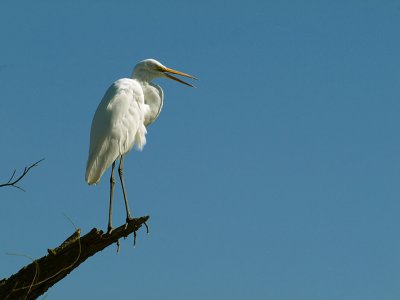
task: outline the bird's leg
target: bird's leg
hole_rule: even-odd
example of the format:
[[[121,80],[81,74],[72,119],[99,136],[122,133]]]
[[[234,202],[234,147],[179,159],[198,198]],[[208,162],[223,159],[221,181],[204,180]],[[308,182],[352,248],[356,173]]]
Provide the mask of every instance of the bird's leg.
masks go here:
[[[124,157],[125,156],[121,155],[120,162],[118,170],[121,183],[124,198],[126,210],[127,215],[126,222],[133,220],[133,219],[130,212],[127,198],[124,184],[123,173],[123,161]]]
[[[113,194],[115,182],[114,176],[115,160],[112,165],[110,181],[110,198],[109,215],[108,228],[107,232],[109,235],[112,231],[112,212]]]

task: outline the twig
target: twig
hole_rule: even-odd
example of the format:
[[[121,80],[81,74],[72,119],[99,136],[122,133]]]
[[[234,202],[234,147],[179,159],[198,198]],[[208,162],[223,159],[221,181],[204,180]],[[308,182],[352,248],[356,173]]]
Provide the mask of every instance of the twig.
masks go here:
[[[23,191],[26,191],[19,186],[17,184],[30,170],[32,168],[36,166],[41,162],[45,159],[44,158],[40,160],[27,167],[24,168],[24,170],[20,176],[14,180],[13,181],[16,171],[15,169],[10,178],[6,183],[0,184],[0,187],[10,186],[14,187]]]

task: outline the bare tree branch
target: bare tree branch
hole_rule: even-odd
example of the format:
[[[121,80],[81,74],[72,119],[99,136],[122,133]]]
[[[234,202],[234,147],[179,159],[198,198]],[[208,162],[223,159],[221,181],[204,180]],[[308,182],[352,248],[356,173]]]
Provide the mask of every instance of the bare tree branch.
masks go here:
[[[20,176],[14,180],[13,181],[16,171],[15,169],[14,171],[10,178],[6,183],[0,184],[0,187],[11,186],[19,189],[23,191],[26,191],[19,186],[17,184],[30,170],[32,168],[36,166],[41,162],[45,159],[44,158],[40,160],[27,167],[24,168],[24,170]]]
[[[59,246],[54,249],[48,249],[48,255],[41,258],[24,267],[17,273],[6,279],[0,280],[0,299],[5,299],[9,300],[16,299],[35,299],[44,293],[57,282],[61,280],[88,258],[112,244],[117,243],[119,252],[119,239],[123,237],[125,238],[133,233],[136,237],[136,231],[143,225],[147,226],[145,222],[149,219],[149,215],[144,217],[136,218],[121,226],[113,230],[110,235],[94,227],[89,233],[81,237],[79,228]]]

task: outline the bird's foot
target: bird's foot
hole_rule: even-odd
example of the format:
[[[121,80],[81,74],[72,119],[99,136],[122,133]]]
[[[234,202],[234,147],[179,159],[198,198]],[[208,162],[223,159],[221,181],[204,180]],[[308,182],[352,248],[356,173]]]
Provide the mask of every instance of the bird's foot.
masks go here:
[[[129,215],[128,215],[126,219],[125,227],[125,231],[127,228],[129,223],[135,220],[134,218]]]
[[[131,215],[129,214],[126,219],[125,228],[126,231],[126,227],[127,229],[129,223],[135,220],[135,218],[131,217]],[[136,239],[137,235],[136,231],[138,230],[134,230],[133,232],[134,236],[134,248],[136,244]],[[149,234],[149,228],[146,222],[142,223],[145,225],[146,229],[146,232],[148,236]]]
[[[111,234],[114,229],[113,227],[109,225],[107,230],[107,234],[110,235],[111,235]]]
[[[130,223],[129,222],[134,220],[136,218],[134,218],[129,215],[128,215],[126,219],[126,223]]]

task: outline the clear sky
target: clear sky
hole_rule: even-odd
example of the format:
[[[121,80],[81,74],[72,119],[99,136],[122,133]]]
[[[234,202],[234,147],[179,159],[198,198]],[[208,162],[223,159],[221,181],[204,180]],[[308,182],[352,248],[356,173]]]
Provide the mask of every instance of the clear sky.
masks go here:
[[[0,188],[0,278],[8,277],[30,261],[7,253],[20,253],[36,258],[45,255],[47,248],[58,245],[75,230],[66,216],[86,234],[93,226],[106,230],[108,206],[108,171],[97,186],[87,186],[84,177],[92,116],[105,91],[113,81],[130,75],[135,63],[146,58],[154,58],[167,65],[200,78],[196,90],[166,79],[156,81],[164,88],[165,100],[162,114],[148,129],[147,144],[143,152],[132,151],[125,161],[125,178],[132,211],[136,215],[150,215],[150,236],[140,230],[135,250],[131,239],[121,242],[121,253],[117,256],[115,247],[111,247],[91,258],[48,292],[47,299],[247,299],[333,299],[400,299],[400,120],[400,5],[398,1],[102,1],[6,1],[0,3],[0,124],[2,135],[0,154],[0,181],[5,182],[16,167],[18,172],[32,162],[45,158],[21,183],[26,192],[10,188]],[[125,219],[122,193],[117,184],[114,211],[114,225],[121,225]]]

